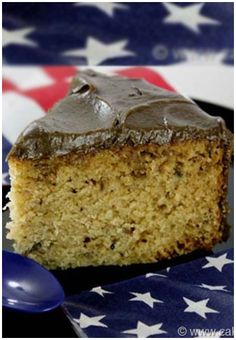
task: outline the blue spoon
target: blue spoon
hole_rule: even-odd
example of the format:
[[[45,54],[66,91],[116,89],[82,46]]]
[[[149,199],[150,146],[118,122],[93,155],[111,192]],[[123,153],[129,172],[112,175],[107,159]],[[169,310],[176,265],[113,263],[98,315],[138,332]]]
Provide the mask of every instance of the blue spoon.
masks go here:
[[[23,256],[13,253],[7,251],[3,251],[2,265],[3,265],[2,301],[4,307],[6,307],[17,310],[36,313],[48,311],[57,307],[63,303],[65,297],[63,289],[55,277],[47,270],[42,266],[33,260]]]

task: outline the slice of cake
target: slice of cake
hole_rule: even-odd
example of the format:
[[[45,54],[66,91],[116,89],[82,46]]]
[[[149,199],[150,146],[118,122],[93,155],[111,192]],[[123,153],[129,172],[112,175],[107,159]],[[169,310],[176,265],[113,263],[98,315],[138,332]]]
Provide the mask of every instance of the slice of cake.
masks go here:
[[[232,137],[221,118],[212,117],[205,113],[191,101],[179,95],[169,92],[138,79],[129,79],[116,76],[111,77],[91,71],[83,71],[73,80],[69,94],[52,108],[46,116],[30,124],[17,140],[8,157],[11,177],[10,208],[11,221],[8,225],[9,231],[8,238],[14,240],[15,250],[36,260],[49,268],[64,268],[93,265],[126,265],[136,263],[149,263],[188,253],[198,249],[210,249],[225,237],[227,208],[226,198],[228,174],[232,149]]]

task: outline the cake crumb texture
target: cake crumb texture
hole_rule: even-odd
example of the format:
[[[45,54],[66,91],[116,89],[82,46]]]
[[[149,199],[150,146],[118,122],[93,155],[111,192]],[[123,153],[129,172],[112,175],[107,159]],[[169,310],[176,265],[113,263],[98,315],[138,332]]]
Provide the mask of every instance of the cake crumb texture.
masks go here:
[[[67,155],[49,159],[33,160],[29,159],[23,160],[12,157],[9,160],[11,181],[10,204],[10,212],[12,221],[8,223],[8,238],[14,240],[15,250],[36,260],[51,269],[60,268],[64,269],[92,265],[125,265],[137,263],[150,263],[188,253],[197,249],[210,249],[224,237],[224,218],[227,212],[225,200],[227,183],[227,170],[225,158],[230,158],[220,140],[214,140],[189,140],[160,146],[155,144],[140,145],[135,147],[128,145],[118,148],[102,149],[88,154],[72,152]]]

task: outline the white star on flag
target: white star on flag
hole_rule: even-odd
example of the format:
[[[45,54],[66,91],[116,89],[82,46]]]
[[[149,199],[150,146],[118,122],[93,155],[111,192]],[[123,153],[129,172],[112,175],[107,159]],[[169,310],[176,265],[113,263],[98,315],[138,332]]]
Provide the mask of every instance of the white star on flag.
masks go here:
[[[202,267],[203,268],[209,268],[213,267],[217,269],[218,271],[222,272],[223,267],[227,264],[230,264],[234,262],[233,260],[227,258],[227,253],[224,254],[217,257],[206,257],[206,260],[209,262]]]
[[[93,38],[89,37],[87,40],[86,47],[81,49],[75,49],[69,50],[63,53],[64,56],[75,57],[82,57],[87,59],[87,64],[93,66],[91,65],[96,65],[101,64],[105,60],[113,58],[117,58],[121,57],[132,56],[136,54],[131,51],[124,49],[128,41],[126,40],[122,40],[107,44]]]
[[[115,10],[123,9],[127,9],[127,6],[123,5],[124,4],[115,3],[109,2],[111,3],[102,2],[98,2],[96,3],[92,2],[89,2],[85,3],[78,3],[74,4],[77,6],[81,6],[94,7],[103,12],[110,17],[113,17]]]
[[[200,283],[202,284],[197,286],[203,288],[204,288],[214,291],[223,291],[228,292],[230,291],[224,288],[228,286],[217,286],[216,284],[216,286],[204,284],[205,283]]]
[[[161,328],[163,324],[164,323],[155,324],[151,326],[149,326],[144,323],[140,321],[138,321],[137,326],[137,328],[124,331],[123,332],[123,333],[132,334],[136,335],[138,338],[146,338],[152,335],[155,335],[167,333],[167,332],[162,329]]]
[[[146,275],[146,279],[147,278],[155,276],[163,277],[167,277],[167,276],[163,274],[151,273],[147,273]]]
[[[103,297],[104,297],[104,294],[113,294],[113,293],[104,289],[100,286],[98,287],[96,287],[90,290],[90,292],[93,292],[98,294]]]
[[[97,316],[93,317],[90,317],[82,313],[81,314],[79,319],[74,318],[74,321],[78,323],[82,329],[87,328],[91,326],[107,327],[108,326],[99,321],[106,317],[106,315]]]
[[[204,3],[198,3],[186,6],[181,6],[171,3],[164,2],[163,4],[168,12],[169,12],[169,14],[164,20],[165,23],[174,24],[180,24],[186,27],[192,31],[196,33],[200,32],[198,26],[203,24],[214,25],[220,25],[220,21],[205,16],[199,13],[204,5]]]
[[[219,313],[219,311],[217,311],[211,308],[207,307],[207,304],[210,298],[197,301],[194,301],[189,299],[185,297],[183,297],[183,298],[185,302],[188,306],[184,311],[184,312],[195,313],[204,318],[204,319],[208,319],[206,317],[206,313]]]
[[[162,302],[164,301],[153,298],[149,292],[147,293],[139,293],[131,292],[129,293],[133,295],[136,296],[132,298],[128,301],[135,301],[142,302],[146,304],[150,307],[153,308],[155,302],[156,303],[164,303]]]
[[[2,47],[5,47],[12,44],[22,45],[33,46],[37,46],[37,44],[29,38],[25,37],[29,34],[32,33],[35,29],[31,27],[28,27],[28,28],[13,30],[7,30],[3,28],[2,31]]]

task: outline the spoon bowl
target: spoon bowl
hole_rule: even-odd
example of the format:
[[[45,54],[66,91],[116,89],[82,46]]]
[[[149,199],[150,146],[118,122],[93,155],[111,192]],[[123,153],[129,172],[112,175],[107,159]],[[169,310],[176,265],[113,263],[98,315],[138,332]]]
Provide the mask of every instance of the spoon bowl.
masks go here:
[[[36,313],[49,311],[57,307],[63,303],[65,297],[64,292],[62,287],[55,277],[46,269],[35,261],[24,256],[6,251],[3,251],[2,264],[3,271],[2,294],[3,295],[2,302],[3,306],[9,308],[22,311]]]

